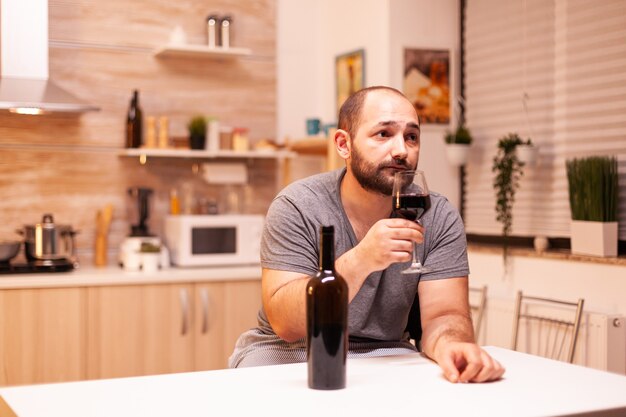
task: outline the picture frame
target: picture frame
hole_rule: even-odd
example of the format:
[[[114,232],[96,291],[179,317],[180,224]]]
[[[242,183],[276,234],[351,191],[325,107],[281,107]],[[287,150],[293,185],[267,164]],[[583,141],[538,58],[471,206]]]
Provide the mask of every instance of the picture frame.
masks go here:
[[[449,125],[451,116],[450,97],[450,51],[445,49],[426,49],[404,48],[404,59],[403,92],[415,108],[422,124],[428,124]]]
[[[336,56],[335,63],[336,102],[336,106],[337,113],[347,98],[353,93],[361,89],[365,86],[365,49],[359,49]]]

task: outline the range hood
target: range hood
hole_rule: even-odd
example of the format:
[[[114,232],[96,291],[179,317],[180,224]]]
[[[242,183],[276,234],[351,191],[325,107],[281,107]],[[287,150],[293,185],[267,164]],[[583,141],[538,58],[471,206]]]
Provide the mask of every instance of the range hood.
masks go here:
[[[82,101],[56,84],[48,78],[48,0],[0,0],[0,50],[1,54],[0,69],[0,110],[7,110],[14,113],[31,114],[54,113],[80,113],[99,110],[99,108]]]

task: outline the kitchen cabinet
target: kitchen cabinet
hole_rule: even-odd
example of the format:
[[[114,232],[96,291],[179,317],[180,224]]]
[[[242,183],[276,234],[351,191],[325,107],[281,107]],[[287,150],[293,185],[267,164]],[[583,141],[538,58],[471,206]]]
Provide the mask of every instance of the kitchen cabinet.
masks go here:
[[[199,283],[193,284],[121,286],[115,287],[96,287],[88,289],[88,353],[87,378],[94,379],[157,374],[226,368],[236,340],[241,333],[256,324],[256,317],[260,304],[260,280],[248,281]]]
[[[149,285],[89,288],[88,378],[93,379],[184,372],[226,368],[237,339],[242,332],[255,326],[257,313],[261,302],[261,287],[259,280],[179,285]]]
[[[46,382],[55,382],[84,379],[86,375],[86,322],[84,288],[55,288],[53,289],[16,289],[0,291],[0,385],[16,385]]]
[[[261,304],[261,286],[259,281],[238,281],[216,284],[195,284],[196,307],[195,334],[195,370],[206,370],[226,368],[228,358],[232,353],[237,339],[241,333],[257,325],[256,317]]]
[[[87,289],[88,308],[87,379],[109,378],[190,371],[194,370],[193,357],[193,336],[190,327],[191,313],[190,309],[192,285],[176,284],[168,285],[139,285],[92,287]]]
[[[98,282],[95,274],[91,282],[73,287],[58,288],[0,289],[0,386],[148,375],[225,368],[239,334],[256,325],[256,317],[261,304],[261,281],[257,278],[245,278],[224,276],[224,280],[172,280],[164,282],[143,283],[135,276],[132,280],[115,284]],[[181,275],[193,277],[194,271],[181,271]]]

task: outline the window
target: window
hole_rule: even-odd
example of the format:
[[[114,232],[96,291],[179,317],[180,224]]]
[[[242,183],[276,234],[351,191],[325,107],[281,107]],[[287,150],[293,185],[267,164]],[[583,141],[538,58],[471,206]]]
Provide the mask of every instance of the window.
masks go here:
[[[591,155],[614,155],[618,156],[620,193],[619,206],[619,240],[626,240],[626,41],[626,3],[622,0],[523,0],[513,1],[485,0],[467,2],[465,45],[466,120],[475,139],[474,154],[467,167],[465,203],[465,223],[469,234],[501,235],[501,226],[495,219],[492,161],[499,138],[510,132],[517,132],[524,138],[530,137],[539,148],[539,156],[535,166],[526,166],[514,206],[512,236],[546,235],[550,237],[569,237],[570,216],[565,161],[570,158]]]

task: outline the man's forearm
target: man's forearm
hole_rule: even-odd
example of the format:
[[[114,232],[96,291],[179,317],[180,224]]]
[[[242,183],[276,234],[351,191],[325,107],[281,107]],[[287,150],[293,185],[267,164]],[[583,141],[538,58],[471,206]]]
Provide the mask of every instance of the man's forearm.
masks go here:
[[[290,282],[280,287],[269,299],[265,306],[266,313],[274,331],[283,339],[290,342],[306,337],[306,288],[308,281],[307,276]]]
[[[436,359],[437,349],[448,342],[474,342],[474,335],[471,317],[456,313],[443,315],[432,320],[423,328],[422,349],[425,354],[432,359]]]
[[[349,292],[348,301],[351,302],[358,292],[369,274],[374,271],[370,271],[365,267],[365,263],[360,258],[358,246],[345,253],[336,260],[335,267],[336,272],[344,278],[348,286]]]

